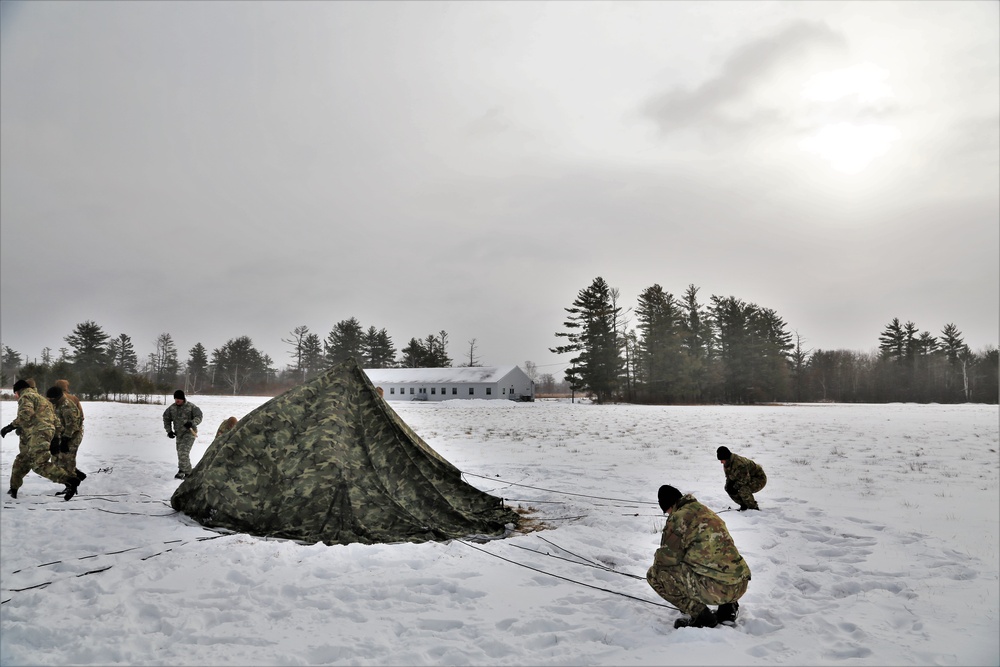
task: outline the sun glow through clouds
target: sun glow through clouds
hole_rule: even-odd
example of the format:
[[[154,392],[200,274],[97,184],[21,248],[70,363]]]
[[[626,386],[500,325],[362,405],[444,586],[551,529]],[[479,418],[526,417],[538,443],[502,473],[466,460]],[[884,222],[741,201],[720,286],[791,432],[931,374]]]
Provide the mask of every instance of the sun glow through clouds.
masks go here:
[[[900,138],[900,133],[895,126],[878,123],[860,123],[831,119],[812,134],[799,142],[800,149],[817,155],[828,162],[833,169],[848,174],[856,174],[864,170],[875,159],[887,153],[894,142]],[[803,87],[801,94],[807,101],[830,110],[831,115],[836,115],[837,109],[852,108],[859,112],[877,111],[894,97],[886,81],[889,72],[869,63],[823,72],[810,79]]]
[[[892,143],[901,135],[895,127],[875,124],[858,125],[851,123],[842,122],[823,126],[813,135],[799,142],[799,146],[805,151],[815,153],[830,163],[831,167],[844,173],[855,174],[864,170],[874,159],[887,153]]]

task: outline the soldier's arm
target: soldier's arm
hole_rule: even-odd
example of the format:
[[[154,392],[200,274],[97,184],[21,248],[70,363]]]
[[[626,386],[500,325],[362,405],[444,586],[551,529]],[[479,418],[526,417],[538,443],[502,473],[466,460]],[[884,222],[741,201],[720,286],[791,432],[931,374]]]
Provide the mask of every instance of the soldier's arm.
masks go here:
[[[198,426],[201,422],[203,418],[203,414],[200,408],[196,406],[193,406],[193,415],[192,422],[194,426]]]
[[[34,416],[35,412],[35,406],[33,402],[29,400],[21,400],[19,402],[17,416],[12,423],[16,426],[24,426],[30,422]]]

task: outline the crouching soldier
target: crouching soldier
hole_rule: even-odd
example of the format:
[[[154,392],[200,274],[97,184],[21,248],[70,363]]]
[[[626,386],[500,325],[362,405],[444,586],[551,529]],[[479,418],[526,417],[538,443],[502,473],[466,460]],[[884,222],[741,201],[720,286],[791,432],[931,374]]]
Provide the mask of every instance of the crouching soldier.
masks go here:
[[[674,627],[715,627],[719,622],[735,621],[739,608],[738,601],[746,592],[751,576],[749,568],[737,549],[723,520],[689,494],[684,496],[674,487],[665,484],[658,490],[658,503],[662,511],[669,515],[661,535],[660,547],[656,550],[653,563],[647,573],[647,582],[662,597],[690,617],[675,620]],[[709,605],[719,605],[714,613]]]
[[[762,467],[750,459],[731,453],[727,447],[722,446],[717,449],[717,457],[723,465],[726,481],[725,490],[732,500],[740,505],[738,511],[744,511],[748,509],[756,510],[760,509],[753,495],[765,487],[767,478]]]
[[[18,379],[13,386],[13,391],[18,398],[18,411],[16,419],[0,430],[0,438],[13,430],[21,429],[19,452],[14,461],[11,470],[9,495],[16,500],[18,489],[22,486],[24,478],[30,470],[56,483],[66,485],[65,500],[71,499],[75,494],[80,481],[76,475],[68,473],[51,460],[57,418],[52,404],[38,393],[33,385],[33,381]]]

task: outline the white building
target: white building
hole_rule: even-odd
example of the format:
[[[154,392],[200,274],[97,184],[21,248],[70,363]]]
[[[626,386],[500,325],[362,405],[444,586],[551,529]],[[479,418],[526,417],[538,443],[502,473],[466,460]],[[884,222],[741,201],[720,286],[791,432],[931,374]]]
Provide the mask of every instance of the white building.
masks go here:
[[[406,400],[437,401],[457,399],[501,399],[521,401],[534,401],[534,384],[520,368],[514,365],[497,367],[410,368],[363,369],[375,387],[380,387],[386,400]]]

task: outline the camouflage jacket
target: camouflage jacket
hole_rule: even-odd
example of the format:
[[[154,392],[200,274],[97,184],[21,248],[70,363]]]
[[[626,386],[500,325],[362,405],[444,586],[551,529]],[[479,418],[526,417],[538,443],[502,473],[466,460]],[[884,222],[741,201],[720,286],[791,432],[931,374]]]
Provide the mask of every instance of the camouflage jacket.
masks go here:
[[[22,428],[26,436],[39,431],[54,431],[57,421],[54,409],[50,401],[38,393],[36,389],[28,387],[19,393],[17,418],[11,423],[15,426]]]
[[[189,401],[185,401],[180,407],[175,403],[171,404],[163,413],[163,424],[166,431],[173,431],[179,436],[185,432],[184,425],[188,421],[192,422],[193,426],[197,427],[203,419],[202,411],[195,405]]]
[[[719,516],[696,500],[692,495],[688,494],[679,499],[674,510],[669,516],[662,532],[660,547],[654,556],[654,567],[672,567],[682,563],[688,565],[695,573],[726,584],[736,584],[750,579],[750,569],[738,551],[728,531],[725,523]]]
[[[63,437],[72,439],[78,435],[82,429],[82,416],[75,404],[70,398],[65,395],[54,404],[55,413],[57,418],[55,423],[56,429],[54,434],[58,437]]]
[[[735,454],[731,454],[729,461],[723,465],[727,481],[731,482],[737,486],[759,486],[761,482],[767,481],[763,468],[752,460]]]

